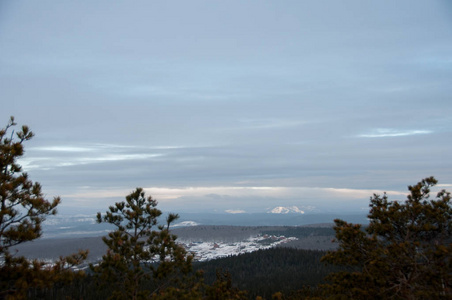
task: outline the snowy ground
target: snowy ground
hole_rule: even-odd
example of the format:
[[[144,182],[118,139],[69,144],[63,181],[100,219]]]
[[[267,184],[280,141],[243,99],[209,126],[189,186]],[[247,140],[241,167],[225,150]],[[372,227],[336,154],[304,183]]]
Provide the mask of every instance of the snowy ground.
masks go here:
[[[298,239],[294,237],[260,235],[258,236],[249,238],[243,241],[231,243],[217,242],[180,242],[187,250],[195,255],[195,260],[200,261],[204,261],[244,253],[256,251],[260,249],[266,249]]]

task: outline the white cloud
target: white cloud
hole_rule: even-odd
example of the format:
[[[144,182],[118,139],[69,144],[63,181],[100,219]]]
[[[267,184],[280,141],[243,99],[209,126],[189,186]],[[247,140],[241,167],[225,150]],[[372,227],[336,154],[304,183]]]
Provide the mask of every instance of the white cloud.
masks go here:
[[[51,146],[49,147],[38,147],[30,148],[30,150],[44,151],[59,152],[89,152],[97,150],[94,148],[86,147],[66,146]]]
[[[90,144],[82,146],[60,145],[49,146],[43,147],[32,147],[27,150],[30,151],[40,151],[61,152],[83,152],[104,151],[107,149],[111,150],[116,149],[125,149],[135,148],[137,147],[128,145],[108,144],[103,144],[98,143],[94,144]]]
[[[92,157],[76,157],[66,158],[68,157],[60,158],[51,157],[29,158],[25,158],[20,160],[21,165],[23,166],[25,170],[40,169],[47,170],[60,167],[68,167],[73,166],[107,162],[113,162],[131,160],[139,160],[159,157],[164,155],[162,154],[110,154],[112,155],[107,155]]]
[[[452,184],[437,184],[436,187],[452,187]]]
[[[378,190],[335,188],[320,188],[298,187],[223,187],[186,187],[180,188],[150,187],[144,188],[147,194],[160,201],[182,203],[187,199],[191,199],[196,198],[203,201],[208,201],[212,202],[212,194],[219,195],[223,197],[232,197],[237,198],[246,197],[247,199],[255,197],[258,198],[286,199],[301,199],[299,200],[322,198],[320,199],[342,200],[367,199],[374,194],[383,194],[384,191]],[[122,197],[131,192],[121,189],[96,190],[90,191],[85,191],[64,196],[80,198],[91,198]],[[394,191],[386,191],[387,195],[399,196],[406,195],[406,192]]]
[[[237,214],[246,213],[246,211],[244,210],[237,210],[229,209],[224,211],[231,214]]]
[[[68,161],[60,162],[54,165],[56,167],[62,167],[79,165],[83,165],[95,163],[108,162],[116,161],[135,160],[145,159],[159,157],[164,155],[162,154],[116,154],[112,155],[108,155],[95,157],[86,157],[75,159]]]
[[[406,130],[386,129],[375,129],[373,133],[365,134],[358,135],[358,137],[369,138],[393,137],[407,136],[423,134],[429,134],[433,132],[429,130]]]
[[[19,160],[25,170],[38,169],[47,170],[62,167],[66,167],[99,163],[108,162],[112,162],[132,160],[141,160],[159,157],[165,155],[161,153],[146,153],[151,149],[141,149],[140,153],[130,153],[131,149],[134,149],[134,152],[138,152],[138,147],[111,144],[92,144],[84,146],[59,146],[61,145],[42,147],[32,147],[27,152],[27,156]],[[159,150],[155,148],[152,150]]]

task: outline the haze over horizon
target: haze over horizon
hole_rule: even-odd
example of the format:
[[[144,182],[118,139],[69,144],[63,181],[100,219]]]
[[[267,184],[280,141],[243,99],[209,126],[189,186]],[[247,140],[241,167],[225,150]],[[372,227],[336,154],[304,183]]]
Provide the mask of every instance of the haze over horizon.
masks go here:
[[[295,206],[304,211],[356,212],[367,211],[370,195],[387,191],[392,199],[406,198],[407,187],[432,174],[439,180],[441,189],[452,187],[451,163],[452,101],[452,4],[448,1],[252,1],[58,1],[37,1],[1,1],[0,6],[0,129],[14,115],[19,125],[28,124],[37,136],[25,145],[26,155],[20,162],[32,180],[40,182],[49,198],[59,195],[63,199],[62,210],[74,208],[99,210],[121,200],[136,187],[142,187],[158,201],[160,209],[178,212],[264,212],[277,206]]]

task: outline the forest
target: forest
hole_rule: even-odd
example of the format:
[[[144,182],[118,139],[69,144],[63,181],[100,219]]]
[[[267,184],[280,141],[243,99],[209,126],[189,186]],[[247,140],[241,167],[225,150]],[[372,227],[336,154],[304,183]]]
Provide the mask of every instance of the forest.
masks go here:
[[[193,273],[202,272],[204,283],[211,288],[219,278],[225,282],[230,281],[230,289],[243,292],[243,299],[255,299],[259,297],[270,299],[279,292],[284,294],[286,298],[296,298],[303,294],[304,296],[316,293],[318,284],[325,283],[324,279],[329,273],[337,271],[342,268],[325,264],[319,261],[326,253],[325,251],[308,250],[279,247],[203,262],[193,263]],[[48,289],[36,289],[30,290],[29,297],[33,299],[61,299],[65,298],[78,299],[96,299],[109,298],[109,287],[101,288],[96,283],[92,273],[88,273],[84,278],[65,284],[59,283]]]
[[[369,206],[369,225],[353,224],[336,218],[333,229],[337,246],[327,252],[285,248],[277,248],[199,263],[177,241],[177,236],[169,229],[180,216],[171,213],[162,221],[162,212],[157,207],[157,201],[138,188],[97,216],[97,223],[110,224],[115,228],[102,239],[108,250],[97,263],[91,263],[87,269],[77,269],[87,258],[88,251],[82,250],[51,263],[37,259],[29,260],[11,251],[14,246],[38,239],[42,234],[42,224],[47,216],[55,214],[61,199],[57,197],[50,201],[46,199],[40,184],[32,181],[17,162],[24,152],[23,144],[34,136],[26,125],[12,134],[11,130],[16,124],[13,117],[7,126],[0,130],[0,299],[297,299],[452,299],[452,209],[450,192],[439,190],[435,196],[432,192],[438,182],[434,177],[427,177],[408,188],[407,200],[389,201],[387,194],[371,196]],[[305,235],[301,230],[292,234]]]
[[[289,248],[280,248],[278,247],[225,258],[222,258],[211,261],[194,264],[195,270],[203,270],[205,279],[207,283],[212,284],[215,282],[217,271],[230,274],[233,287],[247,291],[248,299],[256,299],[257,295],[269,300],[275,293],[280,292],[289,297],[295,297],[299,293],[308,289],[313,291],[320,284],[325,283],[324,279],[329,273],[341,270],[336,266],[328,265],[320,261],[322,257],[326,254],[326,251],[309,250]]]

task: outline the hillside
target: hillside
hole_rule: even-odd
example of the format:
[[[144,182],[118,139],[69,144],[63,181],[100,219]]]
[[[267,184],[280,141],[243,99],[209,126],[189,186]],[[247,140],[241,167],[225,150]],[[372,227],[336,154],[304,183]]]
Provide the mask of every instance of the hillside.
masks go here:
[[[261,250],[255,252],[198,263],[194,265],[195,269],[204,271],[204,275],[208,283],[212,283],[215,279],[217,270],[230,273],[232,280],[232,285],[242,290],[248,290],[249,299],[255,299],[258,295],[264,297],[264,299],[271,299],[271,295],[277,292],[282,292],[286,295],[308,287],[313,287],[322,282],[326,275],[334,271],[338,270],[338,268],[330,265],[326,265],[320,262],[320,258],[326,253],[325,251],[296,249],[292,248],[271,248],[273,249]]]
[[[205,225],[172,229],[172,232],[178,236],[178,241],[186,245],[196,243],[199,249],[204,249],[204,258],[210,259],[268,248],[268,246],[279,246],[290,247],[299,249],[322,250],[326,250],[334,248],[335,244],[330,241],[334,238],[334,232],[330,226],[318,225],[323,227],[315,227],[315,225],[294,227],[288,226],[222,226]],[[95,262],[104,254],[107,249],[100,237],[86,237],[82,238],[65,238],[41,239],[19,245],[15,249],[21,254],[29,258],[37,258],[47,260],[52,260],[75,252],[80,249],[89,249],[90,253],[88,258],[88,262]],[[250,242],[250,239],[255,239],[260,236],[259,242]],[[279,243],[281,237],[285,237],[284,243]],[[193,252],[197,248],[192,248],[188,250]],[[214,247],[215,242],[218,247]],[[226,247],[233,248],[227,250]]]

